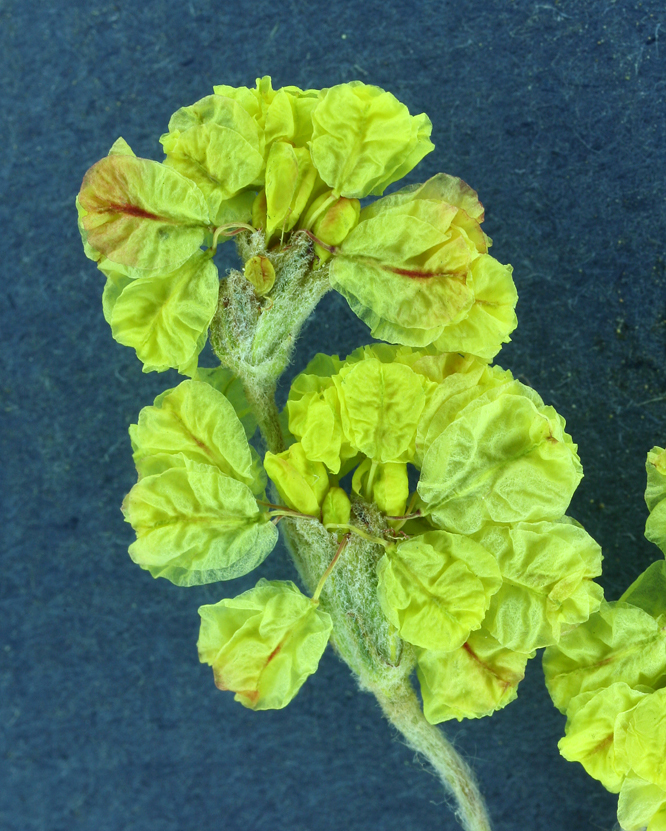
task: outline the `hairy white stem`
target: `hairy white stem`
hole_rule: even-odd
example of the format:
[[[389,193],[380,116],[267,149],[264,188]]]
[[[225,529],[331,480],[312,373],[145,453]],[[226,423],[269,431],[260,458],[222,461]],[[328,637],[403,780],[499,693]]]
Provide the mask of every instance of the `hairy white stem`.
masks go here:
[[[490,831],[491,826],[484,802],[470,768],[445,737],[441,730],[426,720],[416,695],[409,681],[405,680],[401,685],[389,692],[373,689],[385,715],[404,737],[409,747],[424,756],[438,774],[447,793],[458,804],[454,811],[464,831]]]

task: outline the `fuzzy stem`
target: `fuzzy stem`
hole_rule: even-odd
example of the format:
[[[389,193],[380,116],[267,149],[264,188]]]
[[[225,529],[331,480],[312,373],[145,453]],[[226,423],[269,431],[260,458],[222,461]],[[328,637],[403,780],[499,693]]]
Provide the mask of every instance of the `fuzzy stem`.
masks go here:
[[[257,421],[267,449],[276,454],[281,452],[286,448],[279,420],[279,414],[275,399],[275,384],[268,387],[256,384],[244,383],[244,389],[247,400]]]
[[[427,722],[411,683],[407,679],[389,691],[372,688],[386,717],[402,734],[411,748],[425,757],[438,774],[448,794],[456,800],[457,807],[454,812],[465,831],[490,831],[491,827],[483,799],[478,789],[472,771],[447,740],[441,730]]]

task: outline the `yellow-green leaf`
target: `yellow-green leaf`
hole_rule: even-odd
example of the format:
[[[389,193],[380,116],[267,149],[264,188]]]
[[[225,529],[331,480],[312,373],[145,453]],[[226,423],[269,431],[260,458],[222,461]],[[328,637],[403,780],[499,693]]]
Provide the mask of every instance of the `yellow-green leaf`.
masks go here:
[[[487,403],[474,402],[449,424],[431,445],[424,456],[418,492],[427,504],[433,521],[440,527],[460,533],[475,533],[486,523],[513,523],[523,521],[557,520],[563,515],[582,476],[582,470],[574,447],[564,432],[564,420],[551,407],[537,407],[527,395],[504,394]]]
[[[217,307],[219,283],[216,265],[201,251],[197,251],[188,261],[174,271],[164,275],[151,274],[128,282],[118,295],[115,285],[110,291],[105,302],[105,314],[111,325],[113,337],[120,343],[135,348],[138,358],[144,363],[143,372],[162,371],[172,367],[186,374],[193,372],[197,357],[205,343],[208,327]]]
[[[500,645],[482,628],[472,633],[466,644],[452,652],[437,652],[429,650],[418,650],[417,672],[423,700],[425,717],[432,724],[437,724],[454,718],[461,722],[464,718],[479,718],[487,716],[504,707],[516,698],[518,685],[524,676],[527,660],[534,656],[513,652]]]
[[[388,551],[378,564],[378,595],[382,609],[389,620],[399,631],[402,638],[416,646],[440,652],[450,652],[463,646],[472,631],[480,627],[493,595],[501,586],[501,574],[494,557],[479,544],[467,537],[434,531],[413,538]]]
[[[300,442],[295,442],[284,452],[277,454],[267,452],[264,461],[265,469],[287,506],[299,512],[313,516],[319,516],[324,497],[329,486],[328,475],[325,467],[321,462],[308,460]]]
[[[601,548],[580,526],[565,522],[540,522],[536,523],[519,523],[513,526],[487,525],[473,537],[494,555],[502,575],[502,586],[492,599],[483,625],[503,646],[516,651],[528,652],[559,642],[562,633],[587,620],[592,613],[597,611],[603,598],[603,590],[591,579],[601,574]]]
[[[201,247],[210,218],[204,197],[196,185],[174,170],[156,162],[124,154],[115,154],[98,161],[85,175],[78,198],[82,211],[81,224],[87,245],[113,262],[141,269],[173,270],[190,258]]]
[[[151,468],[151,457],[158,455],[173,455],[181,453],[193,461],[214,466],[222,473],[246,484],[256,496],[265,490],[265,480],[256,477],[250,448],[242,425],[232,405],[222,393],[203,381],[187,380],[158,397],[154,405],[141,410],[137,424],[131,425],[129,430],[134,452],[133,457],[140,476],[147,475]]]
[[[599,611],[590,616],[589,620],[563,636],[557,646],[548,647],[544,653],[543,664],[547,687],[555,706],[563,712],[567,710],[570,700],[582,692],[600,690],[621,679],[632,687],[654,687],[666,671],[666,633],[648,613],[639,608],[623,602],[606,603],[602,602]]]
[[[244,483],[225,475],[216,466],[194,462],[181,454],[179,460],[172,458],[174,465],[160,474],[143,477],[132,489],[123,501],[123,513],[138,537],[129,550],[131,558],[155,577],[161,576],[180,586],[196,585],[231,579],[244,575],[260,564],[276,545],[278,533],[265,512],[261,512],[251,491]]]
[[[370,194],[379,195],[393,182],[405,175],[435,146],[430,141],[431,123],[425,114],[415,117],[410,116],[408,109],[391,94],[377,87],[354,81],[322,91],[312,114],[314,128],[310,144],[313,160],[322,178],[334,191],[337,196],[362,198]]]
[[[220,689],[234,691],[236,701],[253,710],[282,709],[293,699],[309,675],[313,674],[326,647],[332,628],[330,615],[317,607],[290,581],[268,581],[261,579],[255,587],[236,597],[200,607],[201,624],[198,644],[199,660],[213,667],[216,686]]]
[[[666,450],[655,446],[648,454],[646,462],[647,478],[647,486],[645,494],[645,498],[650,514],[646,523],[645,532],[647,539],[654,543],[666,554]]]

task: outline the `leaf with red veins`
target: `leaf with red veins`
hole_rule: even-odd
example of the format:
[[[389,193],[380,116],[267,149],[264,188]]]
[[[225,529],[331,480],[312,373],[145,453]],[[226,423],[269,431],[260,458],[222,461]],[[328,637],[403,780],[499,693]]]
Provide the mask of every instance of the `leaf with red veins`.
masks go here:
[[[173,270],[186,261],[200,248],[210,221],[204,196],[195,185],[177,172],[156,162],[127,155],[111,155],[97,162],[85,175],[79,195],[82,231],[89,246],[112,262],[141,269],[160,269]]]

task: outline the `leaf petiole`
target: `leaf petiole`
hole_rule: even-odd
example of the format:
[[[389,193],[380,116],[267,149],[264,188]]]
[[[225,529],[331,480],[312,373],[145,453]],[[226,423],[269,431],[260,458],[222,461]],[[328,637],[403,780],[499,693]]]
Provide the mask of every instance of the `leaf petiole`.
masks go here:
[[[317,606],[320,594],[327,579],[330,575],[341,554],[349,542],[350,535],[348,532],[339,545],[335,554],[326,570],[321,577],[313,595],[310,601]]]

